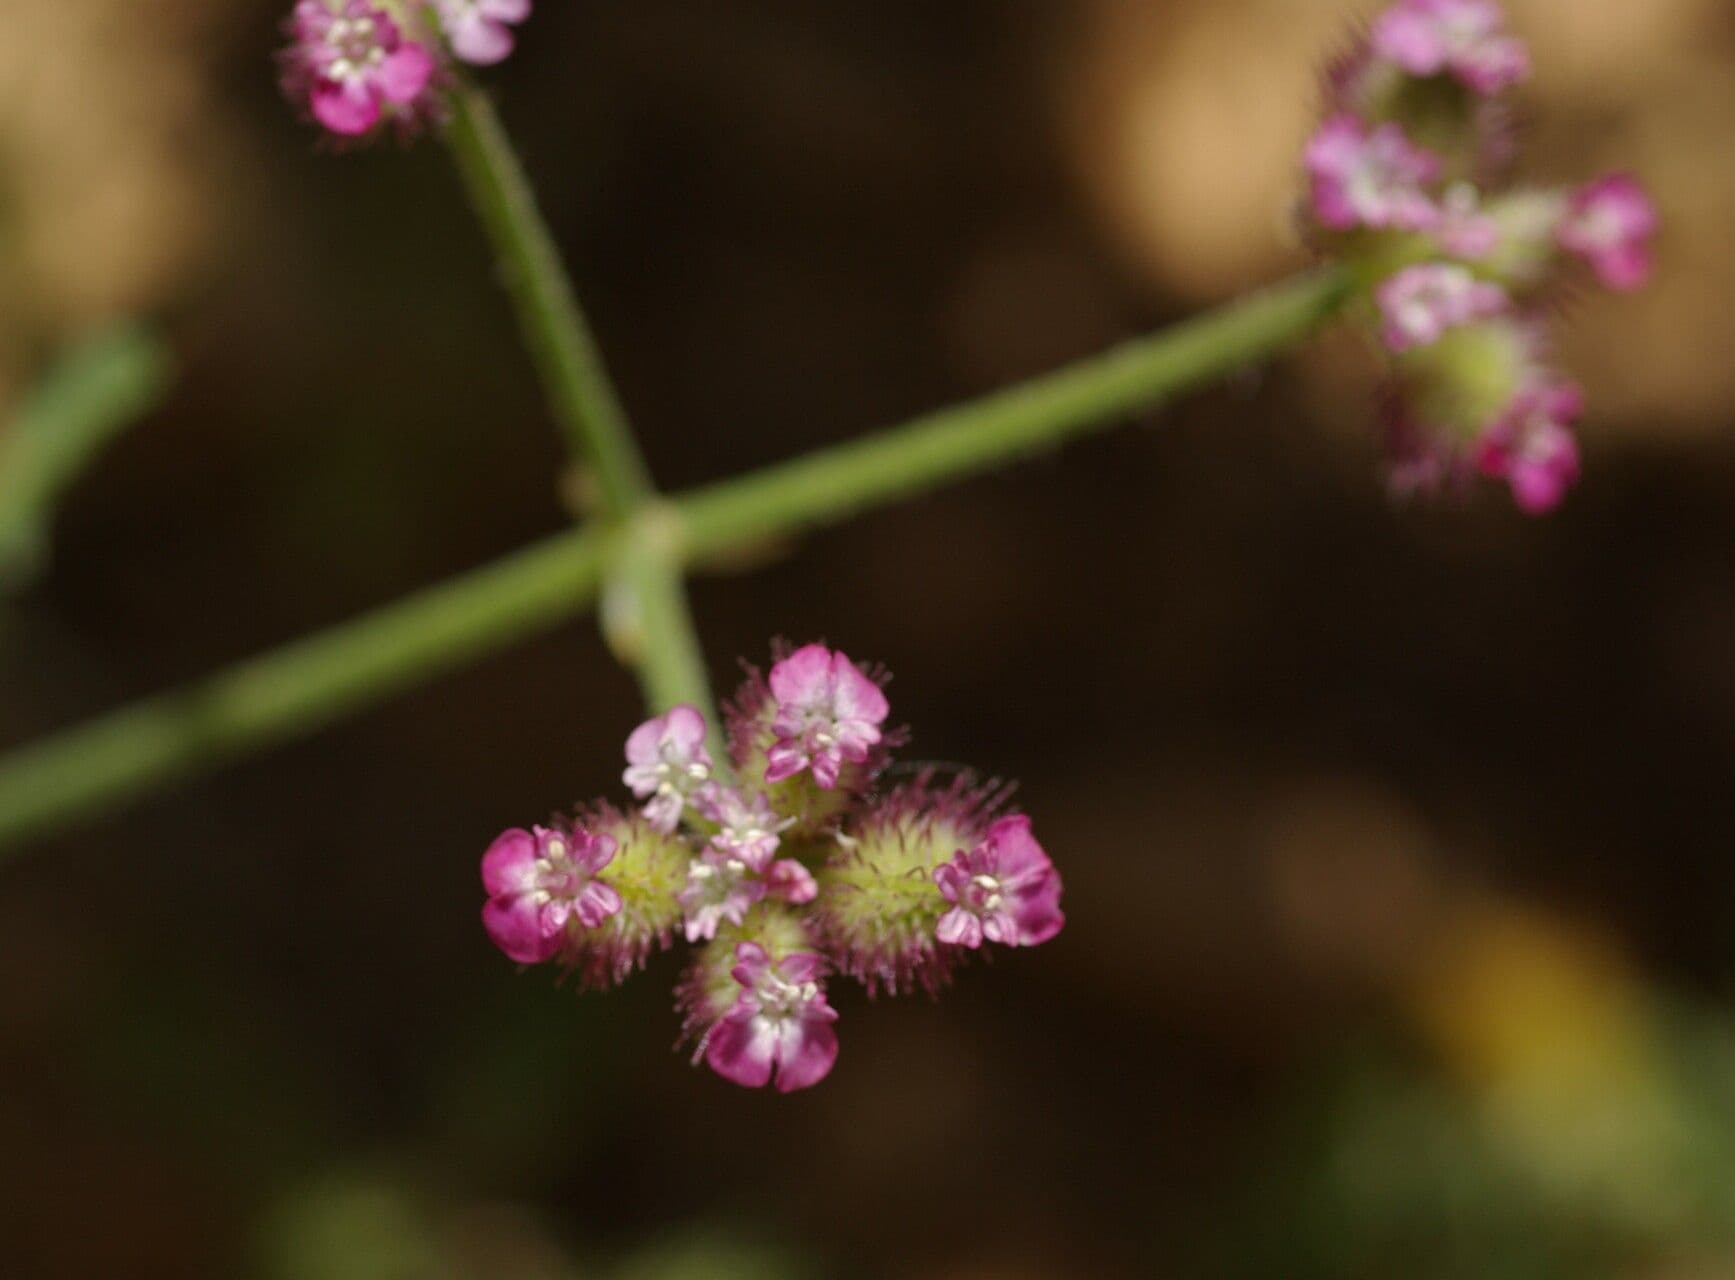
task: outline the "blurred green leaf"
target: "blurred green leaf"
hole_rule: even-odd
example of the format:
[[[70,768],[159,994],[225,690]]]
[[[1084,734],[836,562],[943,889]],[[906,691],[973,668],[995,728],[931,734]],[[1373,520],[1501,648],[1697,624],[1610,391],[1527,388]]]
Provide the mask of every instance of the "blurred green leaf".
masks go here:
[[[286,1199],[268,1219],[263,1238],[268,1275],[286,1280],[429,1280],[456,1275],[444,1262],[419,1205],[404,1192],[383,1181],[340,1177],[307,1187]]]
[[[1642,1089],[1607,1100],[1621,1123],[1602,1141],[1606,1119],[1593,1104],[1574,1113],[1564,1132],[1569,1165],[1537,1146],[1537,1135],[1511,1127],[1511,1115],[1391,1046],[1363,1045],[1278,1124],[1272,1159],[1251,1200],[1232,1218],[1212,1274],[1324,1280],[1401,1274],[1414,1280],[1451,1280],[1472,1275],[1490,1280],[1621,1280],[1663,1274],[1680,1259],[1696,1259],[1722,1276],[1735,1261],[1735,1050],[1735,1027],[1723,1011],[1656,994],[1647,1056],[1657,1067]]]
[[[566,1252],[533,1217],[513,1205],[471,1200],[431,1189],[394,1161],[381,1164],[365,1162],[336,1167],[320,1178],[288,1190],[264,1217],[257,1240],[259,1262],[267,1280],[579,1280],[581,1273]]]
[[[165,344],[152,332],[135,324],[125,323],[100,331],[65,354],[0,433],[0,591],[16,590],[39,569],[47,543],[47,529],[60,496],[87,468],[104,447],[157,403],[170,379],[170,361]]]

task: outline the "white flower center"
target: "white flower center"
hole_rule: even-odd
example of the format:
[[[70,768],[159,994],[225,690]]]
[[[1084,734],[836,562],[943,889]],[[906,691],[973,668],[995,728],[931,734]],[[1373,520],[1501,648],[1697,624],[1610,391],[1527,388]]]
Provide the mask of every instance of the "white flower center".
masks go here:
[[[686,760],[672,754],[673,746],[665,745],[660,753],[660,758],[655,770],[658,780],[657,793],[668,796],[684,796],[696,787],[710,779],[710,770],[703,762]]]
[[[1004,901],[1004,896],[1001,883],[998,878],[985,874],[976,874],[970,881],[970,904],[975,913],[992,913],[1000,910]]]
[[[588,874],[572,862],[570,845],[563,837],[549,838],[535,862],[534,881],[537,887],[536,894],[538,903],[545,903],[553,897],[572,898],[577,896],[589,879]]]
[[[385,52],[378,41],[378,25],[372,17],[363,16],[355,18],[341,17],[335,20],[328,29],[326,39],[335,56],[326,69],[326,74],[334,81],[351,81],[361,77],[379,66],[385,60]]]
[[[755,994],[760,1013],[771,1019],[786,1020],[795,1016],[818,996],[818,985],[813,982],[793,983],[774,972],[768,972],[760,980]]]

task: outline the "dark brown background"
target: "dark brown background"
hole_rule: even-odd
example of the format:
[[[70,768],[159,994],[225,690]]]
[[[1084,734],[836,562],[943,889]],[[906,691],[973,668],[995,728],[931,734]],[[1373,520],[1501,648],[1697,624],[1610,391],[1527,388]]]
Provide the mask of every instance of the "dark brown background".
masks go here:
[[[918,754],[1013,775],[1067,879],[1070,927],[1053,946],[974,969],[940,1005],[842,1000],[844,1057],[823,1089],[788,1099],[737,1092],[671,1054],[673,956],[614,996],[579,999],[501,961],[477,926],[476,856],[495,830],[614,787],[636,692],[585,620],[324,733],[39,845],[0,869],[0,1252],[21,1276],[693,1277],[1735,1276],[1735,1055],[1728,1051],[1735,709],[1735,379],[1728,302],[1735,279],[1735,10],[1721,0],[1514,3],[1541,70],[1526,100],[1533,173],[1547,181],[1630,167],[1656,185],[1669,223],[1660,281],[1639,300],[1587,299],[1568,319],[1562,357],[1591,387],[1584,484],[1555,519],[1527,521],[1490,493],[1464,509],[1394,509],[1380,492],[1365,372],[1349,344],[1329,342],[1125,430],[816,537],[776,564],[696,586],[696,612],[719,680],[781,633],[887,662]],[[492,74],[662,483],[679,488],[848,436],[1059,364],[1280,275],[1298,263],[1283,226],[1315,68],[1358,11],[1334,0],[543,0],[513,63]],[[61,514],[51,574],[7,609],[0,635],[0,736],[15,743],[437,580],[561,527],[558,445],[440,147],[330,156],[272,93],[270,0],[8,0],[0,9],[0,396],[13,400],[56,347],[117,313],[159,318],[183,365],[173,396],[79,485]]]

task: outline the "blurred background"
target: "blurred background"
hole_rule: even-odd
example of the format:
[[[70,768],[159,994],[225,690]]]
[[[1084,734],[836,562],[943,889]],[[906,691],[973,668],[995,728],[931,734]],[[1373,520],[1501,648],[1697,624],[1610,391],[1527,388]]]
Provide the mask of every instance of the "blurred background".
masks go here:
[[[733,1090],[671,1052],[673,955],[615,994],[583,998],[501,961],[477,925],[476,857],[496,830],[614,787],[637,695],[585,619],[329,731],[46,841],[0,867],[0,1252],[7,1275],[399,1280],[1005,1280],[1194,1277],[1735,1278],[1735,324],[1735,5],[1726,0],[1512,0],[1539,71],[1526,93],[1530,172],[1554,181],[1631,168],[1655,187],[1667,218],[1660,279],[1636,300],[1589,299],[1570,316],[1562,359],[1590,388],[1586,480],[1555,519],[1528,521],[1492,490],[1465,508],[1393,508],[1380,487],[1367,374],[1353,344],[1330,340],[1135,426],[833,531],[750,573],[699,582],[694,605],[719,682],[781,633],[887,662],[919,758],[970,760],[1014,778],[1067,879],[1070,928],[1051,946],[971,970],[941,1004],[840,999],[844,1056],[823,1088],[788,1099]],[[662,483],[678,488],[784,457],[1049,368],[1281,276],[1302,262],[1286,226],[1319,63],[1369,6],[1317,0],[544,0],[497,86]],[[0,1],[0,404],[15,409],[58,352],[119,317],[156,324],[179,365],[172,391],[66,497],[45,571],[0,608],[0,743],[15,744],[478,564],[562,526],[559,446],[441,148],[329,155],[273,91],[278,0]]]

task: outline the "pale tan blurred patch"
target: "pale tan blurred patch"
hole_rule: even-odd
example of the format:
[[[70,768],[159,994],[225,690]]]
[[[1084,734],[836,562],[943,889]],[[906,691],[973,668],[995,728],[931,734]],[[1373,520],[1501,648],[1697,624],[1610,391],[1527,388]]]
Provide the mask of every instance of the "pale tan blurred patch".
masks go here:
[[[1725,0],[1646,0],[1641,4],[1586,4],[1579,0],[1511,0],[1514,26],[1531,42],[1538,75],[1521,95],[1525,132],[1524,171],[1538,179],[1575,182],[1614,168],[1638,172],[1656,193],[1666,219],[1657,280],[1642,296],[1618,298],[1590,292],[1562,319],[1559,358],[1592,394],[1588,434],[1663,440],[1721,429],[1735,405],[1735,364],[1726,355],[1735,332],[1726,300],[1735,287],[1735,170],[1727,140],[1735,131],[1735,21]],[[1378,4],[1325,0],[1087,0],[1078,25],[1073,67],[1058,107],[1086,193],[1123,260],[1161,291],[1200,303],[1222,300],[1283,273],[1302,261],[1290,219],[1298,191],[1298,150],[1317,118],[1319,70]],[[1337,405],[1365,403],[1367,383],[1358,361],[1308,368],[1323,397]]]
[[[1261,282],[1301,261],[1299,244],[1284,228],[1294,196],[1295,159],[1313,120],[1320,61],[1350,30],[1338,0],[1252,0],[1154,5],[1145,0],[1094,0],[1083,25],[1063,119],[1088,193],[1113,239],[1131,263],[1167,289],[1200,301],[1224,297]]]
[[[221,214],[215,179],[228,133],[205,76],[204,59],[223,22],[234,20],[235,5],[211,0],[0,0],[0,403],[9,398],[35,345],[57,343],[103,320],[160,307],[177,296]]]
[[[1623,110],[1651,92],[1657,80],[1678,68],[1682,55],[1697,56],[1705,52],[1707,36],[1715,36],[1715,23],[1728,10],[1724,0],[1643,0],[1639,3],[1587,3],[1583,0],[1507,0],[1515,29],[1533,44],[1536,91],[1545,100],[1583,108],[1601,102]]]
[[[1643,294],[1619,299],[1587,298],[1563,326],[1562,359],[1585,383],[1593,398],[1593,419],[1627,418],[1646,431],[1692,431],[1723,424],[1735,402],[1735,363],[1728,354],[1735,337],[1729,299],[1735,283],[1735,169],[1728,140],[1735,131],[1735,62],[1723,65],[1684,59],[1667,91],[1659,91],[1646,109],[1601,132],[1590,117],[1580,120],[1586,137],[1600,142],[1588,153],[1592,170],[1620,168],[1636,171],[1656,191],[1664,220],[1657,277]]]

